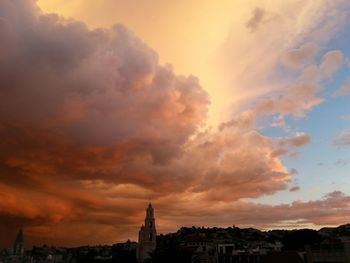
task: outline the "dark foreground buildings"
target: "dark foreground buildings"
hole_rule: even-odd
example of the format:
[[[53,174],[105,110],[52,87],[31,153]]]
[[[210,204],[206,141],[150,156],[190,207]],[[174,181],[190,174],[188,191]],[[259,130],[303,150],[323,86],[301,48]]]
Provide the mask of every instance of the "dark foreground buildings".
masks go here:
[[[11,262],[13,263],[22,262],[25,260],[25,256],[24,237],[23,230],[21,227],[17,235],[12,249],[6,249],[0,250],[0,263]]]
[[[281,230],[261,231],[251,228],[242,229],[234,226],[226,228],[183,227],[174,233],[156,235],[154,209],[150,203],[146,210],[145,221],[139,232],[139,243],[130,241],[113,245],[85,246],[74,248],[70,248],[43,246],[25,250],[25,237],[23,229],[20,229],[11,248],[0,250],[0,263],[350,263],[350,225],[345,225],[334,228],[324,228],[318,231],[306,229],[296,230]]]

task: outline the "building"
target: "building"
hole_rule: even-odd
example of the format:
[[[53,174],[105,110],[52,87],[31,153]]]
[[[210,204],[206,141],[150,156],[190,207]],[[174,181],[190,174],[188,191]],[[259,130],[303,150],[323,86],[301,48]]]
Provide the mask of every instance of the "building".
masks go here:
[[[304,256],[296,251],[281,251],[282,244],[279,242],[274,243],[262,242],[251,242],[252,246],[241,249],[237,248],[236,244],[217,244],[216,257],[217,258],[216,262],[219,263],[283,263],[304,263]]]
[[[1,251],[0,252],[0,263],[21,263],[26,262],[26,257],[25,253],[24,240],[23,230],[21,227],[17,234],[13,247],[9,249],[5,249]]]
[[[255,249],[251,250],[241,249],[237,249],[235,244],[217,244],[217,251],[216,255],[218,263],[261,263],[261,257],[263,252],[265,254],[265,250],[264,252]]]
[[[307,259],[309,263],[350,263],[350,240],[345,238],[335,238],[333,239],[328,239],[324,240],[321,244],[316,244],[307,246],[306,249],[307,255]]]
[[[34,246],[31,252],[30,260],[25,262],[36,263],[66,263],[70,262],[72,255],[67,251],[69,250],[65,248],[53,247],[48,247],[44,245],[45,246],[39,247]]]
[[[215,252],[215,246],[212,240],[208,238],[203,234],[199,234],[190,235],[187,239],[185,245],[186,248],[193,253],[191,260],[192,263],[216,263]]]
[[[155,223],[154,210],[150,202],[146,210],[145,224],[141,226],[139,233],[138,245],[137,250],[137,258],[138,262],[142,263],[146,259],[148,258],[150,253],[156,249],[156,228]]]
[[[13,254],[17,256],[23,256],[24,254],[24,241],[23,230],[21,227],[17,235],[16,239],[14,243],[13,250]]]

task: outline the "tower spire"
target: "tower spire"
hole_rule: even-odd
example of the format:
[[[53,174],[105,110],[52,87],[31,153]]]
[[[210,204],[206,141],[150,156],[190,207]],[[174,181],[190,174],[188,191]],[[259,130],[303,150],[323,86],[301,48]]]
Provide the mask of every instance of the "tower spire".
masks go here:
[[[19,231],[17,235],[14,243],[13,252],[14,254],[19,256],[23,256],[24,252],[24,242],[23,227],[20,227]]]
[[[142,226],[139,232],[139,240],[137,252],[137,258],[139,263],[143,263],[142,262],[149,257],[149,253],[156,249],[156,230],[154,213],[154,209],[150,201],[146,211],[145,224],[143,225]]]

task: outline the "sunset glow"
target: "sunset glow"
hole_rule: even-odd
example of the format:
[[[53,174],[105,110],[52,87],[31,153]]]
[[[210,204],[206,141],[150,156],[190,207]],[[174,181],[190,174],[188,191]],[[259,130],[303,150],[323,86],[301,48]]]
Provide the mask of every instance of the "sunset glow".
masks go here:
[[[144,209],[151,199],[156,212],[158,233],[172,232],[182,226],[250,226],[262,229],[334,226],[350,222],[350,99],[349,61],[350,55],[348,31],[350,6],[349,1],[307,0],[266,1],[248,0],[139,1],[133,0],[0,0],[0,233],[4,233],[0,246],[9,246],[20,226],[25,226],[27,245],[42,244],[75,246],[89,244],[110,244],[128,239],[136,240],[139,227],[144,218]]]

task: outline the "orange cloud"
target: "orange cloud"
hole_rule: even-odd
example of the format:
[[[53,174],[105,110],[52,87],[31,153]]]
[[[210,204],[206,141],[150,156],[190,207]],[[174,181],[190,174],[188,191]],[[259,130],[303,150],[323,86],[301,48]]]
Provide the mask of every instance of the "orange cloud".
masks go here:
[[[195,76],[177,76],[170,66],[161,66],[158,61],[158,54],[121,24],[108,29],[89,30],[83,23],[53,15],[42,14],[33,0],[5,0],[0,3],[0,35],[4,42],[0,49],[0,147],[0,198],[5,201],[0,204],[0,232],[6,231],[6,238],[1,238],[0,244],[8,244],[12,239],[12,229],[25,224],[31,243],[42,242],[52,244],[77,245],[85,243],[110,243],[134,237],[142,220],[145,200],[151,198],[156,205],[161,231],[172,229],[179,224],[209,224],[256,223],[258,217],[262,226],[280,224],[287,212],[292,211],[286,218],[292,220],[306,220],[311,223],[335,222],[338,218],[331,215],[317,218],[307,214],[310,208],[315,209],[317,202],[335,207],[334,199],[347,204],[349,197],[335,194],[320,201],[277,206],[256,205],[242,200],[246,198],[254,198],[288,189],[292,174],[288,172],[278,157],[283,154],[290,154],[311,140],[305,135],[275,140],[257,133],[253,126],[258,110],[245,112],[230,121],[220,125],[218,130],[204,128],[210,99]],[[272,98],[272,104],[261,103],[261,111],[285,114],[300,114],[320,102],[316,96],[318,88],[314,85],[292,87],[280,100]],[[334,71],[338,52],[325,56],[323,69],[329,72]],[[258,14],[255,23],[260,23],[264,16]],[[252,214],[252,209],[260,215]]]

